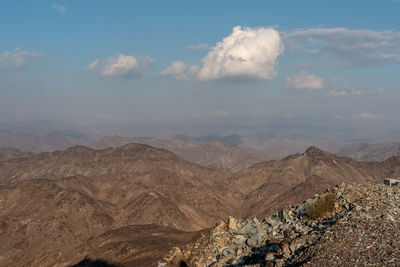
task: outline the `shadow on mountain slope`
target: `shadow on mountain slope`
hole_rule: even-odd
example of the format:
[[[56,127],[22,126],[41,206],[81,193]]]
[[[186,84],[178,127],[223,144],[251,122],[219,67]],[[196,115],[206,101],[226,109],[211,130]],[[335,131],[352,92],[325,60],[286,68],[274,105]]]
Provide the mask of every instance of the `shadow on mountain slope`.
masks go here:
[[[93,260],[85,258],[85,259],[75,265],[71,266],[74,267],[120,267],[120,265],[118,265],[112,264],[102,260]]]

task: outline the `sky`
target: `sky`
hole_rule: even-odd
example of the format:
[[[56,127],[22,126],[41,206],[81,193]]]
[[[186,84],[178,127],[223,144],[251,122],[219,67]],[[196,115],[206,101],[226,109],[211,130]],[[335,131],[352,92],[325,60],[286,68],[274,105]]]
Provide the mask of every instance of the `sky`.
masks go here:
[[[286,121],[309,122],[315,125],[366,125],[370,127],[397,127],[400,122],[400,1],[394,0],[327,1],[321,0],[237,1],[233,0],[191,1],[103,1],[99,0],[19,1],[4,0],[0,2],[0,121],[37,120],[63,121],[84,124],[116,123],[122,125],[132,125],[146,123],[210,123],[263,124],[273,121]]]

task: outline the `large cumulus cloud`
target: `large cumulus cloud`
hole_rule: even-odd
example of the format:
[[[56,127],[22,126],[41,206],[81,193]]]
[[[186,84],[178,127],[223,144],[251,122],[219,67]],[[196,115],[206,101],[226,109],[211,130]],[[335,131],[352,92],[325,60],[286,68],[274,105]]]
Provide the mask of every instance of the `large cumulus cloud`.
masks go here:
[[[164,75],[170,75],[178,79],[196,79],[202,81],[225,79],[272,79],[277,73],[275,67],[279,56],[283,51],[283,46],[279,32],[272,28],[254,28],[237,26],[233,28],[232,33],[214,46],[202,60],[202,66],[193,66],[180,61],[177,61],[160,73]]]

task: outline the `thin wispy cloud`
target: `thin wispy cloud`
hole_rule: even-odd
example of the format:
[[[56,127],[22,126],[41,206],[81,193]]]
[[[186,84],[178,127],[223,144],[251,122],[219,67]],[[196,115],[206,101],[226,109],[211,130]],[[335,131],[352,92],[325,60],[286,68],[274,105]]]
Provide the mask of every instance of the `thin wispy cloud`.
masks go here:
[[[365,30],[342,28],[314,28],[312,29],[301,29],[286,33],[282,33],[284,43],[290,52],[295,53],[299,53],[311,55],[321,55],[335,58],[344,64],[350,66],[369,66],[395,64],[400,63],[400,32],[389,30],[383,31]]]
[[[368,119],[372,120],[381,119],[385,118],[385,116],[381,114],[375,114],[367,112],[361,112],[363,113],[353,115],[354,118],[359,119]]]
[[[195,45],[191,45],[187,46],[187,48],[185,49],[193,51],[200,50],[204,50],[209,48],[209,45],[207,44],[199,44]]]
[[[346,95],[353,96],[361,96],[365,94],[366,92],[362,91],[363,90],[355,89],[354,88],[350,90],[341,89],[337,90],[329,90],[328,93],[329,96],[348,96]],[[368,93],[367,91],[367,94],[371,94],[372,93]]]
[[[101,60],[97,59],[88,64],[85,68],[87,70],[99,71],[102,76],[110,76],[128,78],[135,78],[141,76],[142,69],[153,63],[155,60],[147,56],[141,59],[139,59],[131,55],[118,54],[115,56],[110,56],[105,60]]]
[[[95,60],[86,66],[85,69],[89,70],[93,70],[96,69],[97,65],[98,67],[99,59],[97,59]]]
[[[364,95],[364,93],[363,91],[358,89],[354,89],[348,90],[341,89],[339,90],[332,90],[328,91],[328,95],[331,96],[345,96],[349,95],[354,96],[360,96]]]
[[[64,5],[59,4],[55,3],[53,3],[52,7],[58,12],[61,14],[66,14],[67,10],[67,7]]]
[[[0,55],[0,67],[13,68],[20,68],[24,67],[27,63],[27,62],[42,56],[45,54],[39,52],[26,50],[22,50],[19,48],[15,48],[14,50],[10,51],[6,51],[1,54]]]
[[[310,74],[304,71],[302,71],[299,73],[286,78],[285,88],[287,89],[304,90],[319,90],[323,88],[324,86],[324,79],[316,76],[314,74]]]
[[[177,79],[195,79],[200,81],[204,81],[224,79],[258,79],[265,80],[272,79],[277,73],[276,68],[277,58],[283,53],[283,45],[278,31],[272,28],[254,28],[237,26],[233,28],[232,33],[214,46],[202,60],[202,66],[191,65],[178,60],[174,62],[167,68],[160,73],[163,75],[169,75]]]

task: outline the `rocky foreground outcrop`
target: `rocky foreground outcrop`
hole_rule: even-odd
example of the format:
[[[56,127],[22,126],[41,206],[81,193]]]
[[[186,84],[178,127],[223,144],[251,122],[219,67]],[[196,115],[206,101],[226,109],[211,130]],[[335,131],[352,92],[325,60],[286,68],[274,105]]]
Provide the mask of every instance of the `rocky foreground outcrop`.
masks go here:
[[[174,247],[169,254],[159,261],[158,267],[172,266],[324,266],[398,266],[400,259],[400,188],[387,186],[382,184],[364,183],[344,183],[288,209],[282,209],[272,216],[259,220],[255,218],[244,221],[230,217],[212,229],[204,231],[183,249]],[[318,217],[321,200],[332,199],[332,203],[325,203],[330,211]]]

